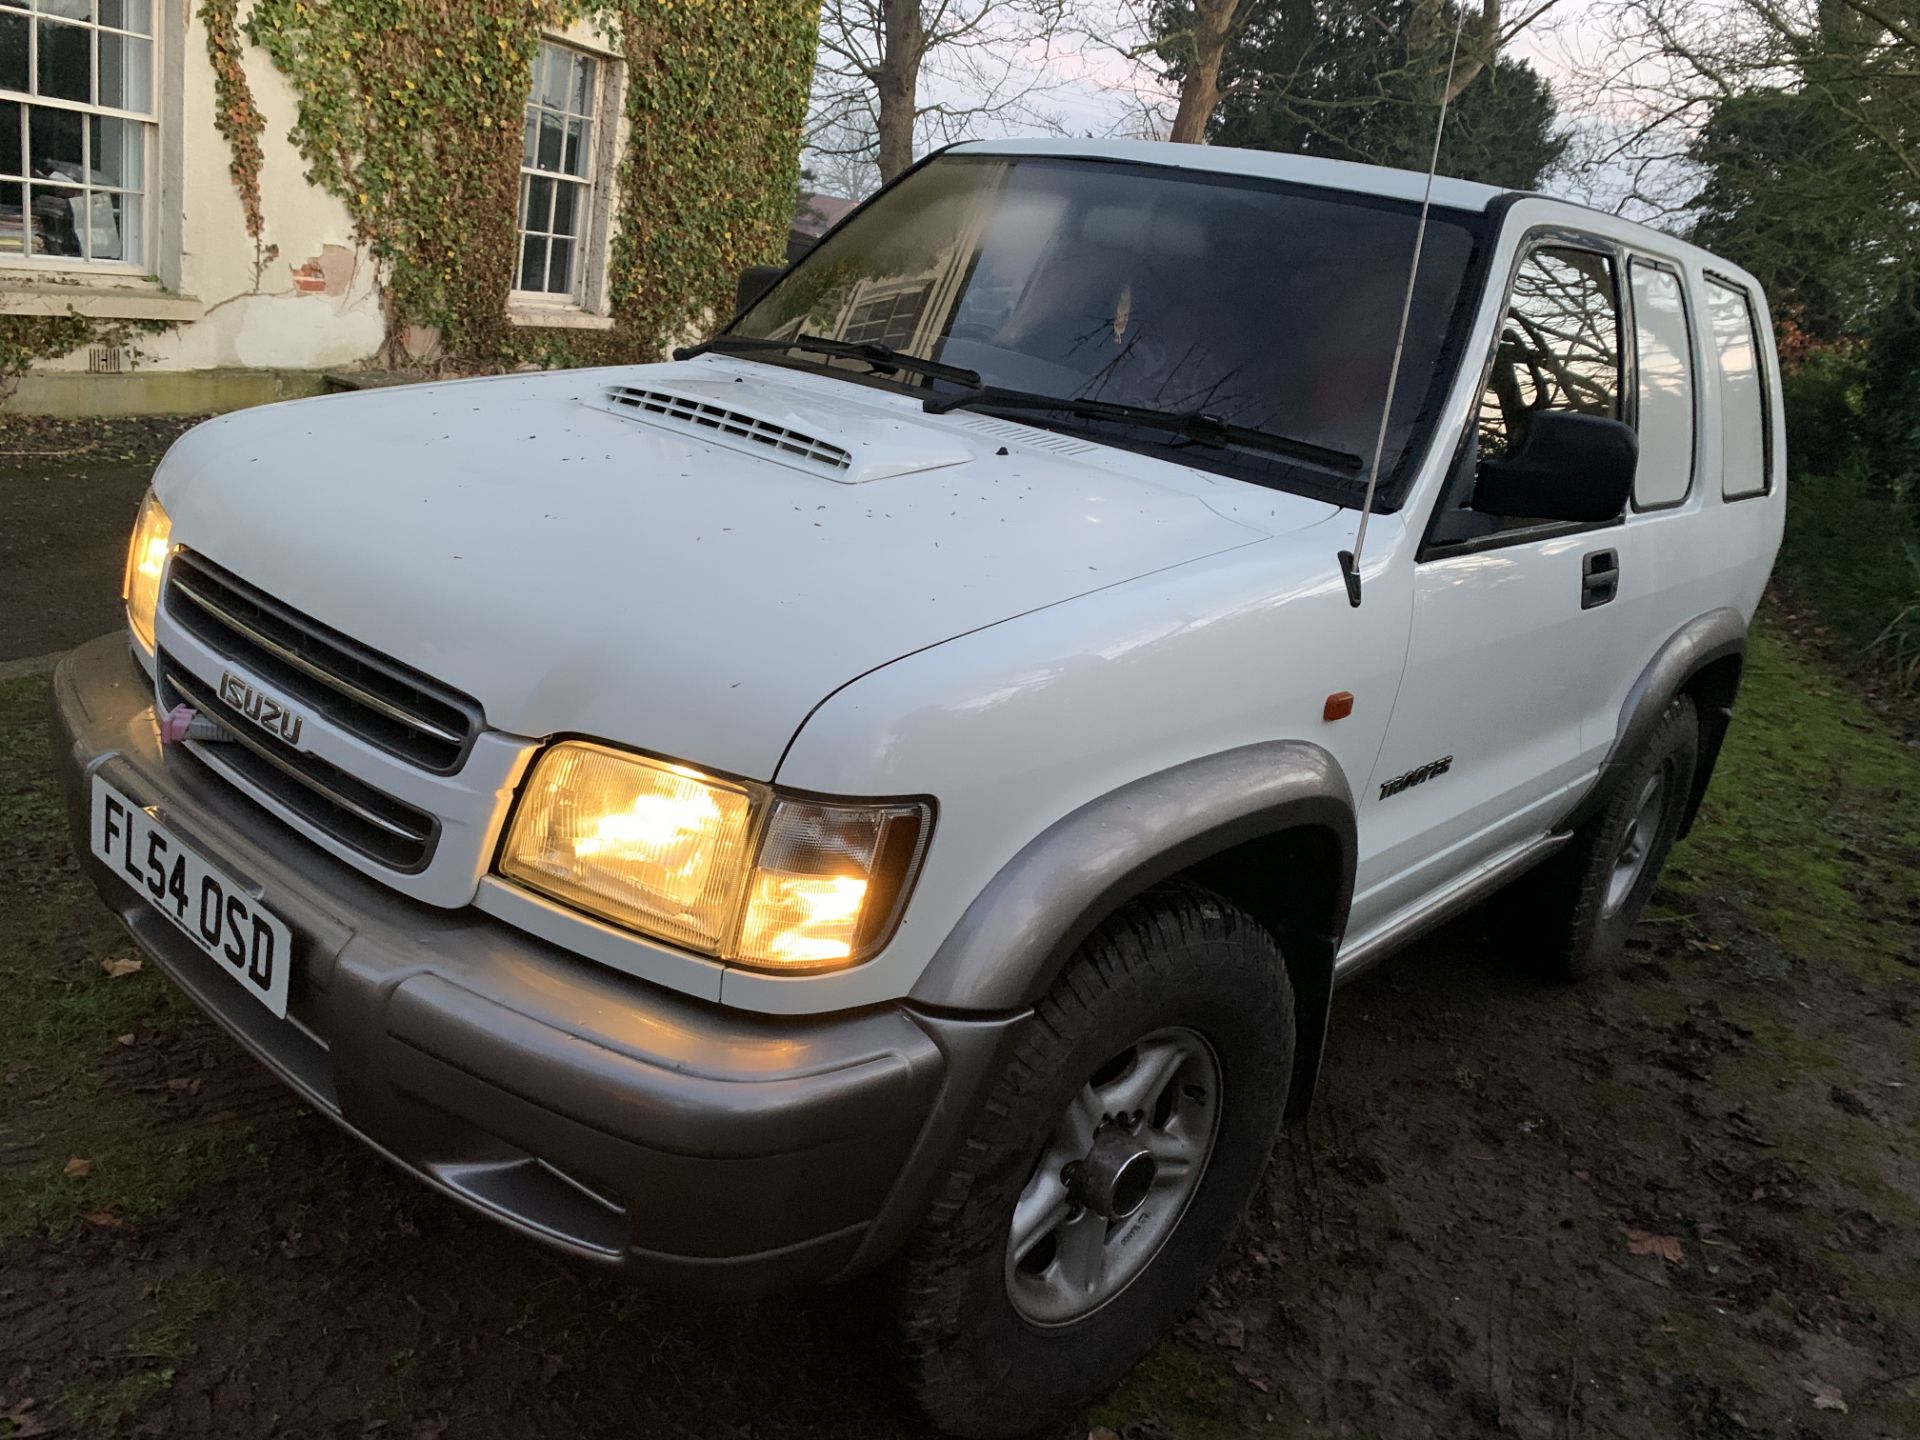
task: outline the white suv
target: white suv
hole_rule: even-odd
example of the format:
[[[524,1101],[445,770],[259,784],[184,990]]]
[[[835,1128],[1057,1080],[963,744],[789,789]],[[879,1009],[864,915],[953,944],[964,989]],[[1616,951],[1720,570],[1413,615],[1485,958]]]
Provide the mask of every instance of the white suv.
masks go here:
[[[943,1426],[975,1436],[1019,1432],[1112,1383],[1195,1297],[1224,1250],[1282,1123],[1312,1097],[1332,989],[1423,929],[1500,888],[1518,946],[1546,975],[1579,976],[1612,962],[1709,780],[1783,522],[1780,405],[1765,302],[1750,276],[1670,237],[1554,200],[1440,180],[1410,287],[1424,176],[1201,146],[1045,143],[957,146],[890,185],[783,275],[743,277],[743,313],[679,363],[460,382],[250,410],[195,429],[160,466],[127,565],[129,631],[80,649],[58,672],[56,729],[82,856],[143,949],[264,1062],[339,1123],[442,1191],[574,1255],[713,1290],[847,1277],[889,1260],[918,1394]],[[1386,404],[1403,299],[1411,295],[1403,365]],[[1349,570],[1370,477],[1378,475],[1365,546]]]

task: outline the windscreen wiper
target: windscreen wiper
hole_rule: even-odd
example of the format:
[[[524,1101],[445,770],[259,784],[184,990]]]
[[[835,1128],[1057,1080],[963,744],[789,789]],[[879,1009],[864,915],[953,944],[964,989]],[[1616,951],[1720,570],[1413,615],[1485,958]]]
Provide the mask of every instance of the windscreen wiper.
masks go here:
[[[795,351],[863,361],[877,369],[884,369],[941,379],[972,388],[980,388],[983,380],[976,371],[918,357],[878,343],[841,341],[827,337],[802,334],[789,339],[762,338],[721,334],[700,345],[674,350],[675,360],[690,359],[704,353],[746,353]]]
[[[1241,448],[1269,452],[1341,474],[1357,474],[1365,467],[1362,456],[1259,429],[1237,425],[1202,411],[1183,412],[1087,398],[1065,397],[984,385],[960,392],[927,397],[922,408],[936,414],[958,409],[1058,411],[1081,417],[1171,432],[1202,446]]]

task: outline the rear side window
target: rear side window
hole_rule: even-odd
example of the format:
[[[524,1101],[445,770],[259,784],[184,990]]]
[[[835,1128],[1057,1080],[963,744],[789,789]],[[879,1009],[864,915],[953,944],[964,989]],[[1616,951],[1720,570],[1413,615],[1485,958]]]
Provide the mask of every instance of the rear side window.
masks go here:
[[[1522,444],[1532,415],[1544,410],[1577,412],[1619,418],[1620,358],[1616,277],[1611,258],[1598,252],[1552,246],[1534,249],[1517,272],[1479,415],[1479,453],[1482,460],[1506,457]]]
[[[1636,258],[1629,262],[1637,346],[1639,460],[1632,499],[1636,509],[1647,510],[1679,504],[1691,487],[1695,449],[1695,396],[1690,329],[1681,280],[1675,272]]]
[[[1710,277],[1705,284],[1711,338],[1720,373],[1721,475],[1723,497],[1736,499],[1765,494],[1769,487],[1769,440],[1759,342],[1753,310],[1746,293]]]

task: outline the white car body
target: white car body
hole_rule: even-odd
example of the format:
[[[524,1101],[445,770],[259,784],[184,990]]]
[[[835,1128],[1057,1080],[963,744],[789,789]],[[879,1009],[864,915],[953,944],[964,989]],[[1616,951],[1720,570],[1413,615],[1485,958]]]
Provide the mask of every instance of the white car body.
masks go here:
[[[1379,405],[1321,444],[1161,407],[1148,444],[1107,416],[964,396],[795,353],[795,336],[743,331],[760,299],[705,353],[674,363],[457,381],[267,407],[208,422],[175,445],[153,480],[171,532],[137,540],[128,582],[148,585],[148,621],[76,652],[55,676],[55,735],[82,857],[140,946],[289,1085],[425,1181],[534,1237],[611,1265],[754,1288],[855,1274],[899,1252],[1049,987],[1103,918],[1176,876],[1223,894],[1272,938],[1291,979],[1290,1114],[1310,1099],[1333,985],[1587,833],[1668,713],[1700,717],[1659,844],[1691,822],[1726,731],[1750,623],[1782,537],[1786,468],[1770,316],[1753,278],[1680,240],[1563,202],[1442,179],[1431,189],[1435,226],[1452,225],[1459,283],[1431,334],[1392,481],[1367,523],[1354,604],[1343,562],[1362,532],[1362,481]],[[726,938],[699,950],[508,876],[509,824],[580,795],[530,778],[565,746],[800,809],[896,805],[920,815],[899,904],[836,965],[744,963]],[[1069,235],[1121,264],[1149,240],[1183,265],[1195,251],[1152,188],[1178,176],[1335,215],[1322,234],[1363,240],[1397,223],[1384,289],[1306,297],[1365,356],[1380,390],[1426,177],[1320,160],[1189,146],[1039,141],[956,147],[900,183],[951,165],[1048,174],[1061,195],[1123,172],[1146,213],[1095,200]],[[1604,375],[1532,341],[1509,293],[1565,273],[1605,293],[1583,316],[1614,336]],[[1542,358],[1607,404],[1515,425],[1507,398]],[[1567,494],[1516,491],[1535,435],[1578,435]],[[459,712],[453,748],[430,764],[379,725]],[[1252,454],[1320,468],[1318,479],[1254,483]],[[414,864],[342,837],[397,825]],[[1130,279],[1097,333],[1121,347],[1135,301]],[[237,938],[250,916],[259,994],[242,994]],[[821,242],[824,257],[887,206],[886,192]],[[281,683],[247,668],[280,635]],[[1255,360],[1290,339],[1254,315]],[[746,934],[748,870],[740,868],[733,936]],[[806,286],[807,259],[760,300]]]
[[[1700,425],[1695,483],[1684,505],[1625,517],[1620,598],[1597,612],[1573,607],[1587,535],[1416,564],[1419,536],[1405,521],[1429,511],[1452,452],[1434,444],[1402,510],[1372,519],[1359,609],[1349,608],[1335,556],[1353,545],[1358,512],[994,417],[924,414],[915,399],[715,355],[684,363],[459,382],[238,413],[199,427],[177,446],[155,479],[179,543],[212,555],[288,604],[477,698],[491,726],[481,766],[429,783],[347,736],[332,737],[341,762],[461,823],[424,874],[396,877],[334,845],[341,858],[434,905],[479,907],[618,969],[731,1006],[782,1014],[839,1010],[904,997],[968,906],[1025,843],[1086,802],[1181,762],[1280,736],[1310,738],[1335,756],[1357,800],[1358,870],[1342,968],[1440,900],[1526,851],[1606,758],[1629,687],[1679,625],[1718,606],[1752,617],[1782,533],[1785,455],[1773,445],[1771,494],[1758,504],[1720,499],[1718,427]],[[749,779],[833,794],[926,794],[939,798],[938,833],[898,934],[874,961],[836,973],[786,977],[719,965],[569,912],[487,872],[514,783],[546,735],[585,734]],[[703,437],[696,426],[625,415],[601,398],[617,385],[733,407],[876,456],[848,480]],[[1198,148],[1027,142],[963,150],[1125,156],[1417,196],[1421,177],[1332,162]],[[1529,235],[1543,229],[1601,237],[1678,268],[1695,287],[1727,264],[1643,227],[1546,198],[1523,198],[1506,210],[1491,271],[1504,276]],[[1379,782],[1450,754],[1449,782],[1379,799]],[[1460,429],[1478,403],[1479,373],[1464,365],[1435,429]],[[1484,209],[1499,191],[1441,180],[1435,201]],[[1486,353],[1502,310],[1496,289],[1474,322],[1467,353]],[[1327,695],[1353,694],[1351,719],[1322,720]],[[1701,414],[1715,414],[1711,364],[1702,364]]]

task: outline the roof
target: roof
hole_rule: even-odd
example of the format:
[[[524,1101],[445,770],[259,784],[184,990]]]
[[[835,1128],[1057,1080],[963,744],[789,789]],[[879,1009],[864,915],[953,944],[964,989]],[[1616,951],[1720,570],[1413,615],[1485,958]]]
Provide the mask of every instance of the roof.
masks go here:
[[[805,236],[816,238],[823,235],[856,207],[859,201],[839,197],[808,193],[800,196],[791,229]]]
[[[1038,139],[964,142],[947,153],[1119,160],[1199,171],[1273,179],[1415,201],[1422,199],[1428,179],[1424,173],[1300,155],[1217,146],[1131,140]],[[1509,191],[1475,182],[1439,176],[1434,178],[1432,197],[1436,205],[1480,212]]]

